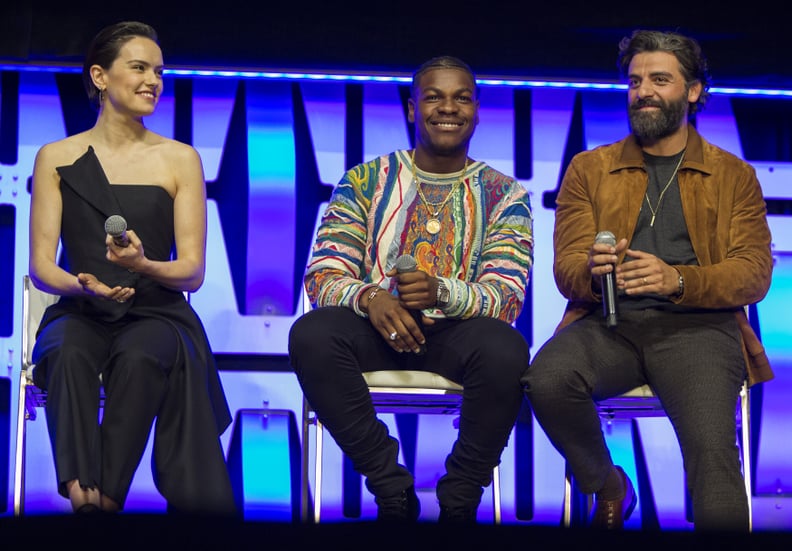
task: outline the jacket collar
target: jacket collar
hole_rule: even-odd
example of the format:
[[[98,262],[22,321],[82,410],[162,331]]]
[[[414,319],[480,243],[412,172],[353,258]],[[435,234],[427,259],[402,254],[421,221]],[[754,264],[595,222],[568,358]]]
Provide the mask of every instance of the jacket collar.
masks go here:
[[[688,124],[688,133],[685,157],[681,169],[692,169],[707,174],[711,174],[712,170],[705,162],[703,150],[703,141],[700,135],[692,124]],[[621,141],[623,146],[621,155],[613,158],[609,172],[611,173],[630,168],[639,168],[643,169],[645,166],[643,152],[633,133]]]

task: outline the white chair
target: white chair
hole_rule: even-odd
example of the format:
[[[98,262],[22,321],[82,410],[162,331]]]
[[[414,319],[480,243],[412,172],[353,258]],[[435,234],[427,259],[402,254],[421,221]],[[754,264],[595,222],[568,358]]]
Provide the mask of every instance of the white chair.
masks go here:
[[[46,402],[46,393],[33,383],[32,376],[34,365],[31,359],[36,332],[44,312],[46,308],[57,301],[59,297],[39,290],[33,285],[29,275],[24,275],[23,280],[22,355],[19,383],[14,480],[14,514],[19,517],[24,511],[26,424],[27,420],[35,420],[37,415],[36,409],[44,406]]]
[[[434,373],[422,371],[403,371],[395,370],[365,372],[364,377],[369,387],[374,406],[378,413],[401,413],[459,415],[462,398],[462,386]],[[321,517],[323,450],[323,425],[316,417],[307,400],[303,399],[302,426],[302,456],[301,505],[303,522],[309,521],[310,484],[309,475],[311,459],[310,427],[314,425],[314,489],[312,505],[313,522],[319,524]],[[495,524],[501,524],[501,504],[500,471],[497,465],[493,470],[493,520]],[[311,308],[310,301],[303,287],[303,311],[308,312]]]
[[[602,401],[596,405],[603,422],[610,424],[617,420],[630,420],[633,424],[633,446],[640,446],[640,436],[634,420],[645,417],[665,417],[666,413],[662,407],[659,400],[648,385],[644,385],[619,396]],[[752,493],[750,439],[750,407],[748,383],[744,381],[739,397],[739,413],[738,423],[739,441],[746,494],[748,496],[749,530],[752,530],[752,508],[751,499]],[[567,464],[564,488],[562,515],[562,524],[566,527],[570,527],[575,519],[580,520],[588,515],[591,504],[591,496],[584,497],[573,491],[573,482],[571,472]],[[642,486],[639,473],[638,492],[642,507],[655,507],[649,501],[653,499],[649,485]],[[582,511],[573,518],[573,504],[581,501],[585,501]]]

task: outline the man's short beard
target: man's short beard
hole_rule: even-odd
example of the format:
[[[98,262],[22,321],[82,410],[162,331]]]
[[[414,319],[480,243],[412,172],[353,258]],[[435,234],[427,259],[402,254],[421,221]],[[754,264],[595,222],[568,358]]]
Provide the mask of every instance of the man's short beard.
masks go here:
[[[641,105],[640,100],[629,107],[629,119],[630,129],[640,142],[653,142],[673,134],[681,125],[684,120],[688,103],[685,96],[680,99],[667,102],[659,101],[653,101],[645,102],[659,107],[660,111],[646,112],[641,111],[636,107]]]

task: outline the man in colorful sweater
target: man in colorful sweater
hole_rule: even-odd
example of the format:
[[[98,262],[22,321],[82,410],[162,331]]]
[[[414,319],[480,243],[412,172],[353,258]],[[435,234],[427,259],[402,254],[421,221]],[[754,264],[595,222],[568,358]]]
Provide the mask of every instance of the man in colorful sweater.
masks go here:
[[[414,74],[408,108],[408,120],[415,124],[415,149],[388,154],[350,169],[337,186],[321,222],[305,277],[306,288],[316,308],[295,322],[289,337],[290,358],[308,402],[358,472],[366,477],[366,485],[378,506],[379,521],[416,521],[421,511],[411,473],[398,462],[398,444],[375,413],[362,372],[376,370],[423,370],[437,373],[464,386],[458,437],[446,461],[446,472],[437,485],[441,522],[474,522],[484,486],[489,485],[516,418],[522,400],[520,378],[529,361],[528,345],[512,324],[522,308],[533,258],[532,214],[528,194],[519,182],[468,156],[469,143],[478,122],[478,90],[474,74],[464,62],[450,56],[429,59]]]

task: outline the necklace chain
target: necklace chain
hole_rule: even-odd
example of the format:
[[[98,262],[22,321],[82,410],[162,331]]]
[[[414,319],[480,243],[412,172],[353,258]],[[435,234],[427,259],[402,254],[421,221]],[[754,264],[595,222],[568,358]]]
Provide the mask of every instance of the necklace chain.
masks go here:
[[[645,200],[652,214],[650,222],[650,227],[654,226],[656,215],[660,208],[664,195],[672,183],[683,161],[686,152],[683,150],[682,154],[671,176],[659,195],[657,206],[653,208],[648,196],[648,188],[645,194]]]
[[[413,181],[415,182],[418,194],[425,206],[430,217],[426,224],[427,230],[433,234],[438,233],[440,229],[440,223],[437,218],[445,205],[454,194],[457,188],[463,181],[468,165],[468,159],[466,158],[464,166],[458,178],[453,184],[451,189],[443,201],[436,203],[429,202],[423,193],[421,184],[417,178],[416,167],[414,160],[415,150],[411,151],[411,169]]]

